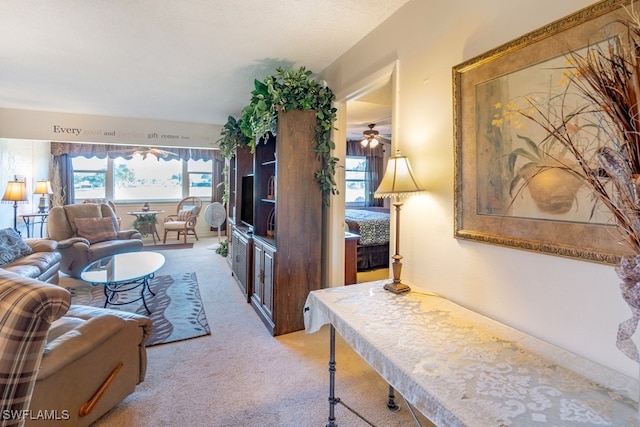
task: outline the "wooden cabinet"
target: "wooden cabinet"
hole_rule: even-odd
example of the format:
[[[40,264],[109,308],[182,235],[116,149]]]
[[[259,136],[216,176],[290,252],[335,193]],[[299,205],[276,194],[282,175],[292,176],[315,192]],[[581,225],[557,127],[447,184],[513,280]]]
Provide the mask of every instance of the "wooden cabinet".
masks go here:
[[[279,335],[304,329],[303,308],[309,292],[321,288],[322,200],[322,195],[314,174],[321,169],[321,158],[314,150],[316,143],[315,127],[316,123],[315,112],[311,110],[295,110],[278,114],[277,134],[267,141],[258,141],[253,160],[254,169],[253,254],[253,285],[251,302],[254,308],[272,334]]]
[[[232,271],[247,301],[250,302],[250,298],[252,291],[252,274],[253,268],[252,247],[253,239],[245,232],[235,227],[232,229],[232,241],[230,254]]]
[[[360,237],[358,234],[353,233],[349,232],[345,232],[345,285],[348,285],[357,283],[357,244]]]

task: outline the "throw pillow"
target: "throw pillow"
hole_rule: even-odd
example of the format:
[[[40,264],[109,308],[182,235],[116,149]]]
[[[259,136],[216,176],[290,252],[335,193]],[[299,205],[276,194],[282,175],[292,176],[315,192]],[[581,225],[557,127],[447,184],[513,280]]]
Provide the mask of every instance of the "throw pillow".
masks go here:
[[[19,234],[13,228],[8,228],[0,230],[0,265],[10,263],[21,257],[29,255],[33,252],[30,246],[29,246],[24,242]]]
[[[191,209],[183,209],[178,213],[177,220],[178,221],[187,221],[192,214],[193,210]]]
[[[107,217],[103,218],[75,218],[75,224],[77,228],[77,235],[86,239],[92,244],[99,242],[116,239],[117,233],[113,218]]]

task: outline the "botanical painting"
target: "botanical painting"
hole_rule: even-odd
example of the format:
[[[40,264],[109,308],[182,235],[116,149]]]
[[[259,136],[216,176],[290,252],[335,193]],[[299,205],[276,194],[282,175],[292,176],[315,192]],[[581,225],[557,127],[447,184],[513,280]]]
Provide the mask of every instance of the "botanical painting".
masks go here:
[[[611,223],[610,213],[601,207],[580,180],[569,172],[552,167],[558,163],[570,165],[571,159],[564,153],[565,149],[558,141],[552,138],[545,139],[546,131],[520,114],[529,110],[535,115],[535,108],[543,109],[547,113],[554,109],[581,108],[586,104],[583,98],[571,91],[567,58],[563,55],[476,85],[475,102],[478,116],[476,133],[477,159],[477,212],[481,215],[495,215],[542,220],[563,221],[599,224]],[[590,124],[585,122],[586,118],[582,116],[572,124],[582,130]],[[585,139],[584,143],[597,147],[603,142],[593,138]],[[547,165],[549,169],[541,171]]]
[[[585,98],[578,93],[573,93],[571,84],[572,56],[605,42],[612,35],[611,27],[617,18],[626,14],[621,1],[602,1],[453,68],[456,152],[455,201],[455,237],[603,263],[616,263],[628,250],[621,241],[610,211],[599,203],[591,191],[571,172],[575,166],[562,145],[548,135],[548,128],[555,125],[554,118],[563,118],[575,111],[582,112],[575,121],[557,120],[562,132],[580,132],[579,142],[588,153],[609,142],[599,130],[601,125],[585,111]],[[543,127],[530,117],[542,117],[547,121]]]

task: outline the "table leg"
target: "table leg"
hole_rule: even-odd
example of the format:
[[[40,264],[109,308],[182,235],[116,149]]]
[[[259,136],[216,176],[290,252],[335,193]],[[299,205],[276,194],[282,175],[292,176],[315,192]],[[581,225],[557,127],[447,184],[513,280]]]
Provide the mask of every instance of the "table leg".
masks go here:
[[[393,387],[394,386],[389,385],[389,389],[387,407],[390,411],[396,412],[399,411],[400,407],[395,403],[395,391]]]
[[[327,427],[334,427],[338,425],[335,422],[335,406],[338,401],[335,397],[335,373],[336,369],[335,354],[335,329],[332,324],[330,327],[330,346],[329,369],[329,415]]]
[[[154,244],[155,246],[156,242],[156,236],[158,239],[159,242],[160,240],[160,238],[158,233],[157,230],[156,224],[152,224],[152,233],[151,233],[153,238]]]
[[[27,234],[27,238],[29,238],[31,237],[30,228],[30,222],[31,222],[29,217],[24,216],[23,218],[22,216],[23,222],[24,222]]]

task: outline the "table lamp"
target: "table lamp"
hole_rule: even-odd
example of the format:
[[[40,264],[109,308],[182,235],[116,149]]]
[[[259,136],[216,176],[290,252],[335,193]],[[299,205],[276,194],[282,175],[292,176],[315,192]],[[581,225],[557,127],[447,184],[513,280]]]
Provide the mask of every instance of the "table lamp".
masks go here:
[[[36,182],[34,194],[40,194],[41,196],[39,201],[38,210],[39,213],[45,213],[47,204],[45,199],[45,195],[49,195],[53,194],[53,192],[49,181],[45,180],[40,180]]]
[[[374,195],[375,198],[396,197],[393,205],[395,208],[395,253],[393,257],[392,269],[393,273],[393,281],[384,285],[385,290],[398,294],[410,291],[410,287],[402,283],[400,278],[401,274],[402,265],[401,261],[402,257],[399,253],[400,221],[400,209],[403,203],[399,199],[424,191],[416,179],[409,163],[409,159],[401,154],[400,150],[397,150],[395,155],[388,160],[387,166],[382,180]]]
[[[17,211],[18,203],[28,203],[27,192],[26,187],[26,183],[22,181],[18,181],[16,177],[14,180],[8,182],[5,192],[2,198],[3,203],[13,202],[14,212],[14,229],[18,234],[22,234],[17,230]]]

